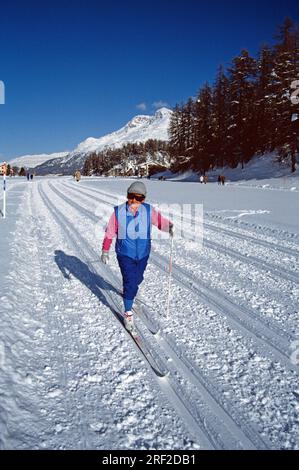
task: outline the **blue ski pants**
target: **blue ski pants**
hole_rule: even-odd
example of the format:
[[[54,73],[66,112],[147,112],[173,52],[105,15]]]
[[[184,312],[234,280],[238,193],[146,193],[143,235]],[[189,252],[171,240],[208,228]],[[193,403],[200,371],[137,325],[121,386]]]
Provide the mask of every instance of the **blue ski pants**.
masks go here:
[[[121,255],[117,255],[118,263],[122,274],[123,282],[123,298],[125,311],[131,310],[135,296],[136,296],[139,286],[143,280],[144,272],[146,268],[149,256],[147,256],[139,260],[134,259],[126,256]]]

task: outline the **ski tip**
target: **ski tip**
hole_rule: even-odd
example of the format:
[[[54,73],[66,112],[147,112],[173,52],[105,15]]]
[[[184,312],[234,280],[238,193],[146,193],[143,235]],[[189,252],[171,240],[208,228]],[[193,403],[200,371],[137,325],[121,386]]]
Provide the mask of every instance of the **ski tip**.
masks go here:
[[[159,329],[154,331],[155,330],[151,330],[151,332],[153,335],[154,336],[157,338],[161,337],[160,336],[161,330],[159,327]]]
[[[161,371],[157,371],[157,369],[155,372],[158,377],[159,380],[163,380],[167,379],[170,375],[170,371],[169,371],[162,373]]]

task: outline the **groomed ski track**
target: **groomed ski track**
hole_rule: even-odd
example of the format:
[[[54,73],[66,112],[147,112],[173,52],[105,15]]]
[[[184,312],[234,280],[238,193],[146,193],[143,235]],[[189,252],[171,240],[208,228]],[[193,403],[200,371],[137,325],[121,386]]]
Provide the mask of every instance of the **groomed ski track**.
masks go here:
[[[173,265],[173,278],[178,284],[187,289],[197,296],[220,315],[225,315],[227,319],[234,328],[238,328],[242,334],[246,337],[254,340],[256,346],[260,349],[263,354],[268,354],[272,359],[282,363],[289,369],[299,372],[299,367],[291,363],[290,359],[289,348],[290,341],[296,338],[285,332],[273,323],[269,325],[255,314],[255,312],[247,307],[241,307],[223,294],[216,290],[212,291],[207,287],[203,281],[199,282],[183,268]],[[50,184],[50,186],[57,195],[64,198],[74,208],[83,212],[88,217],[94,220],[95,223],[99,222],[98,217],[88,209],[76,202],[74,191],[78,190],[69,186],[68,189],[72,190],[73,200],[60,192]],[[159,269],[166,273],[168,267],[166,257],[160,253],[157,255],[153,249],[151,259]],[[114,204],[98,198],[97,200],[103,204]],[[87,194],[78,189],[83,194]]]
[[[170,376],[163,378],[156,377],[159,385],[170,402],[180,414],[187,427],[195,439],[199,441],[202,448],[209,449],[239,449],[268,448],[269,444],[253,429],[249,426],[245,426],[246,431],[237,425],[234,420],[217,401],[210,392],[206,390],[191,369],[181,365],[183,363],[173,349],[168,346],[166,341],[165,351],[171,354],[174,364],[174,372],[171,367],[168,370]],[[86,256],[88,252],[90,259],[95,259],[96,253],[89,247],[87,242],[58,208],[59,203],[54,206],[39,184],[39,192],[45,205],[55,219],[57,223],[74,245],[87,264]],[[187,378],[196,384],[196,388],[193,393],[197,396],[188,397],[180,385],[174,378],[176,372],[187,374]],[[109,294],[108,299],[112,309],[121,309],[121,302]],[[161,344],[163,346],[165,339],[159,335],[157,345]],[[208,409],[202,417],[200,408],[208,405]],[[161,361],[164,354],[162,349],[160,354],[156,352]],[[200,406],[195,407],[196,400],[200,402]],[[168,360],[164,357],[164,363],[167,367]],[[108,291],[102,291],[106,297]],[[48,185],[53,189],[52,183]],[[148,346],[153,352],[153,347]],[[238,422],[242,422],[240,416]],[[102,267],[98,272],[102,272]],[[202,403],[203,396],[205,398]]]
[[[122,310],[121,277],[112,245],[109,266],[100,262],[101,244],[105,227],[114,205],[123,202],[128,181],[90,178],[77,183],[68,177],[56,178],[49,177],[27,182],[19,180],[10,185],[8,214],[3,233],[9,249],[2,270],[0,353],[0,449],[278,449],[298,449],[298,415],[299,406],[298,367],[294,361],[298,330],[298,245],[292,229],[297,224],[283,225],[272,215],[269,226],[267,217],[242,218],[230,225],[227,217],[214,216],[224,208],[241,209],[231,204],[236,188],[221,191],[216,187],[199,188],[199,194],[212,196],[211,213],[205,213],[203,246],[186,238],[174,240],[174,252],[170,316],[166,317],[166,302],[168,282],[169,238],[153,239],[151,257],[134,306],[135,318],[140,343],[136,344],[124,327],[119,314]],[[165,185],[153,182],[148,189],[160,199],[176,197],[174,184]],[[181,214],[175,212],[172,218],[177,228]],[[253,209],[268,209],[261,200]],[[221,206],[217,203],[222,193],[227,199]]]
[[[202,447],[210,449],[216,448],[269,448],[270,444],[266,439],[262,438],[256,430],[245,423],[234,408],[233,403],[226,403],[220,391],[209,382],[195,365],[190,361],[185,353],[163,332],[163,328],[157,337],[150,337],[145,328],[140,321],[140,328],[144,330],[144,338],[153,344],[150,347],[169,373],[169,376],[163,379],[156,379],[160,387],[174,407],[181,415],[191,433],[198,438]],[[73,189],[83,194],[87,197],[91,197],[87,190],[80,188],[72,188],[71,185],[44,182],[39,184],[38,190],[42,200],[52,217],[68,239],[76,248],[89,267],[97,270],[107,276],[100,264],[93,265],[92,262],[100,255],[89,244],[82,234],[75,229],[74,224],[63,214],[70,214],[70,208],[82,213],[90,219],[95,221],[95,215],[85,206],[79,205],[74,191],[72,191],[72,201],[69,197],[69,191]],[[183,389],[179,381],[174,380],[178,373],[195,386],[191,399]],[[112,308],[121,308],[120,298],[110,295],[108,301]],[[120,287],[120,281],[109,271],[110,280]],[[201,406],[206,406],[208,410],[202,414]],[[198,399],[201,404],[200,406],[193,405]],[[177,275],[174,281],[182,283]],[[158,264],[156,254],[153,261]],[[165,265],[160,267],[165,271]],[[189,286],[183,283],[184,288]],[[148,311],[146,316],[151,317]],[[191,291],[195,287],[191,285]],[[87,263],[91,260],[91,264]]]

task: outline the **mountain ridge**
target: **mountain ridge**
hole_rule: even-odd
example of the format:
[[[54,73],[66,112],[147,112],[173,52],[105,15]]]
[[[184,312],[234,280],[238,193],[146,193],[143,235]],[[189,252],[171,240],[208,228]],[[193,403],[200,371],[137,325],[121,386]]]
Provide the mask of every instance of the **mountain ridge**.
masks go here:
[[[156,111],[154,115],[136,115],[121,128],[111,133],[98,138],[89,137],[78,144],[76,148],[69,152],[63,152],[51,154],[31,155],[23,156],[13,160],[9,163],[14,165],[17,160],[24,159],[22,166],[29,168],[34,168],[38,174],[56,173],[71,174],[74,170],[82,168],[85,160],[88,155],[94,152],[98,152],[110,148],[114,149],[119,148],[128,143],[144,142],[150,139],[154,139],[168,141],[168,128],[172,112],[169,108],[162,107]],[[50,157],[39,164],[30,165],[30,158],[35,162],[38,157],[43,157],[48,155]],[[25,157],[27,158],[27,166],[25,163]]]

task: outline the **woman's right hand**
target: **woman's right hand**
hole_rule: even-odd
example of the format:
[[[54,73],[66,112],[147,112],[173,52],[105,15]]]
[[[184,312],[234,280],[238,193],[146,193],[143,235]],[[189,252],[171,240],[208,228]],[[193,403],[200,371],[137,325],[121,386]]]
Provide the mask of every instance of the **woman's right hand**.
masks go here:
[[[101,259],[101,260],[104,264],[108,264],[109,262],[109,252],[104,250],[102,250]]]

